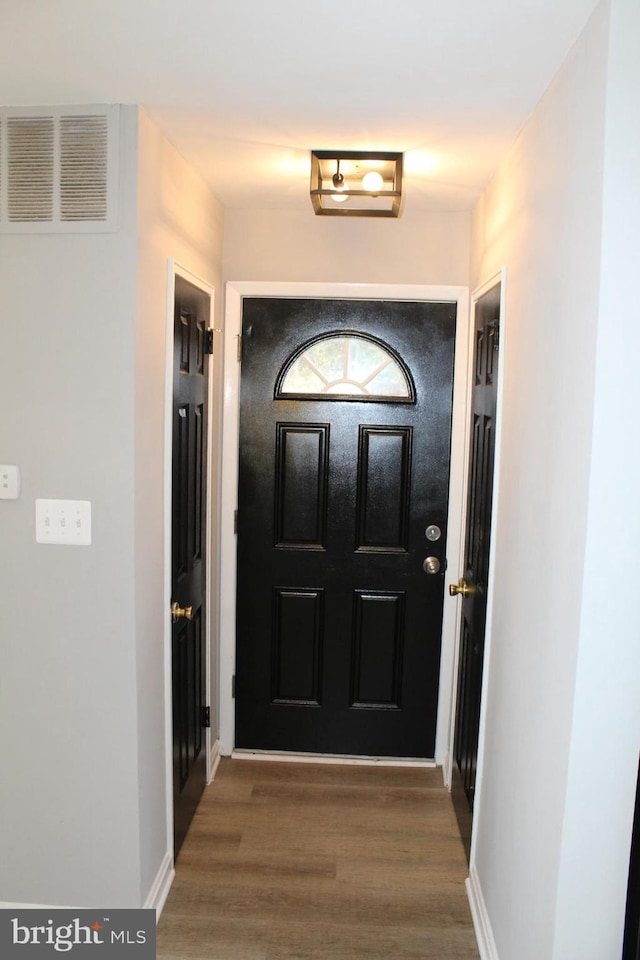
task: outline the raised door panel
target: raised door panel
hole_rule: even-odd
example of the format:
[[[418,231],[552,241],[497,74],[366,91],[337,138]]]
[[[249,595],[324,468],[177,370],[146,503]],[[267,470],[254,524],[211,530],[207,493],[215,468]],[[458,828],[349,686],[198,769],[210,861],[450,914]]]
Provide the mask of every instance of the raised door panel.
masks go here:
[[[311,549],[325,549],[327,518],[327,498],[329,447],[329,424],[296,424],[278,423],[276,433],[276,462],[275,495],[276,504],[275,535],[276,546],[280,548]]]
[[[357,708],[375,708],[399,710],[401,706],[403,647],[405,623],[405,595],[401,593],[387,593],[358,590],[354,597],[352,661],[351,706]]]
[[[357,500],[356,507],[357,522],[356,549],[362,552],[406,552],[408,547],[411,465],[412,427],[391,427],[359,425]]]
[[[322,590],[304,589],[276,589],[274,593],[273,628],[272,632],[273,646],[272,702],[280,704],[292,703],[318,706],[321,701],[321,686],[324,594]]]

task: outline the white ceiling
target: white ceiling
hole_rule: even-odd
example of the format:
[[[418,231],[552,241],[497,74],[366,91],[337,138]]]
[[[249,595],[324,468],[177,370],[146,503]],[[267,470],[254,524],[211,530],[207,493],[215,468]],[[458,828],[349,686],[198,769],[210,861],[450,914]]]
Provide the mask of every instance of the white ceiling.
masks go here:
[[[384,0],[346,0],[328,6],[303,0],[0,0],[0,101],[5,105],[120,102],[141,104],[180,151],[209,182],[217,196],[228,208],[275,207],[309,210],[310,149],[385,149],[405,152],[405,208],[466,210],[475,200],[545,90],[594,8],[597,0]]]

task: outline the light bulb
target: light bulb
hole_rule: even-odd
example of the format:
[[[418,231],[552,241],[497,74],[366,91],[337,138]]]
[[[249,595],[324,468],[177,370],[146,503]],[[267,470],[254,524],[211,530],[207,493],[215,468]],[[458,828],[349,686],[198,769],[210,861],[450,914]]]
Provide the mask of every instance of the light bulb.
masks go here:
[[[347,201],[350,198],[342,192],[339,193],[331,194],[331,197],[334,201],[339,203]],[[348,185],[343,178],[340,184],[341,185],[334,187],[340,191],[344,191],[349,189]],[[335,176],[334,181],[335,183]]]
[[[379,193],[383,186],[383,177],[378,171],[370,171],[363,177],[362,184],[363,189],[374,194]]]

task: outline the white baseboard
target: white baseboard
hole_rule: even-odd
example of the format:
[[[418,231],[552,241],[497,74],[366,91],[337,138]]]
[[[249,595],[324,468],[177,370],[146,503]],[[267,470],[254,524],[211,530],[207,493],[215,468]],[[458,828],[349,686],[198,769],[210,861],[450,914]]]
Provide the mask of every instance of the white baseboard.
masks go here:
[[[170,890],[175,874],[172,856],[167,851],[143,907],[145,909],[156,909],[157,919],[159,918]],[[70,906],[33,903],[25,903],[0,901],[0,910],[23,910],[28,909],[49,910],[74,910],[91,908],[91,904]]]
[[[284,752],[272,751],[256,751],[237,749],[231,753],[232,759],[245,759],[265,761],[279,761],[283,762],[348,765],[384,766],[407,767],[422,767],[433,768],[437,767],[436,761],[418,758],[398,759],[387,757],[373,757]]]
[[[155,909],[158,921],[175,877],[175,871],[173,857],[168,851],[163,860],[150,891],[144,904],[144,909]],[[208,782],[212,781],[215,776],[220,760],[220,743],[217,738],[212,745],[209,757],[209,777]]]
[[[45,910],[49,911],[56,910],[61,910],[96,909],[100,908],[93,905],[75,906],[56,905],[32,903],[27,903],[0,901],[0,910],[14,910],[14,911],[30,909]]]
[[[480,953],[481,960],[500,960],[495,942],[478,875],[474,867],[470,867],[470,877],[466,880],[466,887],[477,941]]]
[[[209,757],[209,768],[208,783],[212,782],[216,773],[221,759],[220,744],[220,740],[216,739],[212,745]]]
[[[168,851],[164,857],[150,891],[143,906],[146,909],[155,909],[158,921],[166,901],[175,876],[175,872],[173,860],[173,857]]]
[[[442,766],[444,786],[449,790],[451,790],[452,776],[452,769],[451,754],[447,751],[443,760]]]

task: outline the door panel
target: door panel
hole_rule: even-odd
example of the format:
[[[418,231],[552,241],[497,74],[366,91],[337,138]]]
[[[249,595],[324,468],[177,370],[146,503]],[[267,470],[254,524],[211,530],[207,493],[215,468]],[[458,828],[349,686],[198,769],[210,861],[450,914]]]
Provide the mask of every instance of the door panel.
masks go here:
[[[174,842],[177,855],[206,782],[206,768],[204,714],[206,691],[205,668],[206,511],[207,415],[207,357],[205,339],[210,307],[209,296],[180,277],[176,277],[174,328],[173,466],[172,475],[172,599],[182,608],[191,608],[191,619],[181,617],[172,624],[172,668],[174,767]]]
[[[358,449],[358,475],[356,509],[357,521],[356,550],[360,552],[407,551],[409,494],[412,442],[412,427],[391,428],[360,425]]]
[[[320,590],[298,588],[294,590],[275,589],[274,593],[273,649],[273,676],[272,703],[293,704],[320,705],[320,679],[324,592]]]
[[[401,709],[403,639],[405,630],[404,609],[404,594],[363,591],[355,591],[353,644],[352,659],[352,689],[350,701],[352,707],[382,707],[388,709]]]
[[[236,746],[242,748],[367,755],[432,757],[434,752],[443,600],[455,320],[455,304],[249,298],[244,302],[238,531],[238,612],[236,708]],[[365,379],[374,386],[367,400],[345,370],[373,364]],[[289,397],[287,372],[301,355],[310,356],[306,369],[298,370]],[[439,556],[442,572],[427,576],[421,564],[428,553]],[[319,390],[323,378],[333,396],[304,394],[305,377]],[[436,523],[443,531],[440,542],[433,544],[424,537],[427,525]],[[385,399],[372,391],[393,391],[398,383],[401,397]],[[336,335],[345,331],[357,337],[350,348]],[[326,343],[327,366],[319,372]],[[402,362],[410,369],[410,390]]]
[[[324,549],[326,540],[329,436],[329,424],[295,424],[278,423],[276,429],[276,547],[294,547],[310,549]]]
[[[462,597],[462,620],[456,708],[452,793],[462,837],[469,857],[476,774],[485,635],[495,440],[495,422],[499,349],[500,285],[496,285],[477,301],[475,312],[476,334],[469,486],[466,527],[464,580],[470,591]]]

